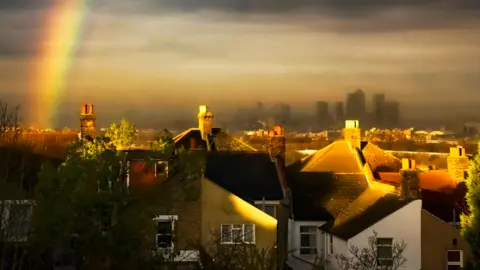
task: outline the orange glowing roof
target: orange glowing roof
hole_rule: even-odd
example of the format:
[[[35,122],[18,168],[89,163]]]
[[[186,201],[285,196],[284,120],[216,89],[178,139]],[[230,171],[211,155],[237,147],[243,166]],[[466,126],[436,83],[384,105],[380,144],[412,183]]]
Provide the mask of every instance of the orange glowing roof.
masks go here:
[[[453,191],[457,186],[455,181],[449,176],[448,172],[432,171],[430,172],[420,172],[420,187],[423,189],[435,191],[448,192]],[[385,172],[381,172],[379,173],[381,181],[394,184],[400,184],[401,180],[401,177],[399,173]]]

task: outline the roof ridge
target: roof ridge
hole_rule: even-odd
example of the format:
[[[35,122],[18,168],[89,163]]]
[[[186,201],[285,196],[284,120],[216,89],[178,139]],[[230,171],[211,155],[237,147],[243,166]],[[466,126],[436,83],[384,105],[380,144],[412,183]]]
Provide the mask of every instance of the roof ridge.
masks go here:
[[[302,170],[308,169],[308,168],[312,166],[321,158],[325,156],[328,152],[332,150],[334,144],[335,144],[339,141],[336,141],[330,144],[325,147],[318,150],[314,153],[309,156],[305,157],[306,158],[311,156],[314,159],[307,163],[307,166],[302,168]],[[317,155],[319,155],[318,157],[314,157]],[[320,155],[318,154],[323,153]]]
[[[246,147],[253,151],[258,152],[258,150],[248,144],[244,142],[239,139],[236,138],[230,134],[226,132],[223,132],[232,139]]]

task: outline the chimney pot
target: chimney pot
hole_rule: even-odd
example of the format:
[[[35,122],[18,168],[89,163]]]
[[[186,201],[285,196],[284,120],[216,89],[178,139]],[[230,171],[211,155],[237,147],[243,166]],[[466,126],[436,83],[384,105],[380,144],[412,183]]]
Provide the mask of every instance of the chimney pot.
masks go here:
[[[403,158],[402,161],[402,170],[415,170],[416,168],[416,164],[415,160],[407,158]]]

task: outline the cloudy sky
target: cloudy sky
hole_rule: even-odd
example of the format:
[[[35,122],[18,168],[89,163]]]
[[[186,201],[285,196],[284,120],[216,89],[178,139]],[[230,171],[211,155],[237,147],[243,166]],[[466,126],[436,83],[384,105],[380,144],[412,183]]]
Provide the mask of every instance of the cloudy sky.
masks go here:
[[[384,92],[391,98],[410,104],[443,104],[451,102],[470,104],[480,102],[480,0],[431,1],[427,0],[161,0],[87,0],[88,13],[59,112],[66,115],[78,113],[71,107],[87,101],[93,101],[100,110],[114,114],[128,111],[195,110],[197,104],[206,103],[219,110],[262,100],[266,103],[284,101],[298,107],[312,106],[313,100],[343,100],[346,93],[357,88],[365,89],[367,93]],[[58,1],[48,0],[0,0],[0,97],[22,102],[31,91],[32,64],[38,61],[38,48],[48,41],[41,34],[47,26],[43,16],[56,8]]]

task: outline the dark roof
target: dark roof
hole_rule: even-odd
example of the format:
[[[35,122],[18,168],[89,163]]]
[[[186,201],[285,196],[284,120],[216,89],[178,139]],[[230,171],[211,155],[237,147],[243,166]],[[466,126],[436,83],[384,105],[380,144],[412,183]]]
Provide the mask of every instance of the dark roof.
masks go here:
[[[319,228],[325,231],[335,235],[345,240],[349,239],[368,228],[372,225],[403,207],[413,201],[413,199],[407,199],[401,200],[398,196],[369,188],[331,222],[328,222]]]
[[[387,153],[377,146],[372,143],[368,142],[362,142],[361,146],[362,153],[366,162],[368,163],[371,169],[374,173],[383,172],[398,172],[401,168],[401,160],[397,158],[391,154]]]
[[[209,139],[211,148],[211,150],[226,151],[239,151],[256,152],[256,149],[230,135],[226,132],[219,128],[212,128],[212,135]],[[196,147],[207,149],[206,141],[202,139],[201,133],[199,128],[191,128],[173,137],[176,147],[183,147],[186,149],[190,149],[192,141],[196,144]]]
[[[322,221],[334,218],[352,202],[362,194],[367,187],[366,177],[362,174],[337,174],[326,172],[302,172],[292,175],[291,171],[288,176],[292,194],[292,199],[293,215],[295,220],[308,221]]]
[[[254,200],[261,200],[265,197],[266,200],[282,200],[283,194],[281,184],[275,165],[270,158],[268,154],[263,153],[229,152],[213,151],[207,154],[205,177],[231,193],[247,201]]]
[[[321,228],[344,239],[348,239],[374,224],[390,214],[401,208],[411,201],[401,200],[399,196],[370,186],[366,176],[362,169],[365,160],[361,151],[356,151],[345,141],[338,141],[303,159],[288,166],[287,171],[287,179],[292,191],[292,204],[294,219],[305,221],[329,221]],[[364,144],[364,149],[369,146]]]
[[[434,171],[430,172],[422,172],[419,174],[420,186],[422,190],[422,208],[446,222],[450,222],[454,220],[454,208],[456,215],[455,220],[459,222],[459,216],[463,209],[462,203],[464,204],[466,189],[465,184],[462,182],[458,184],[449,176],[448,172],[438,171]],[[401,181],[401,177],[399,173],[380,173],[381,181],[392,185],[399,186]]]

